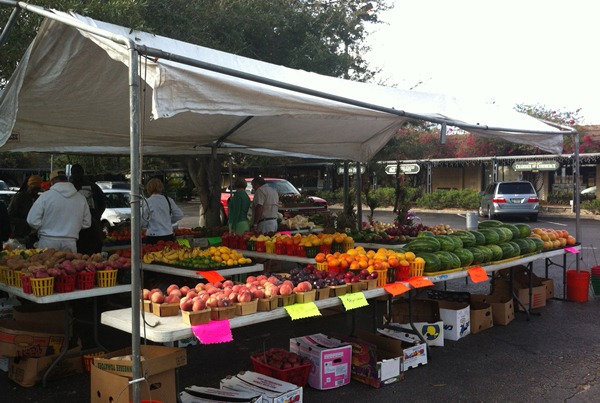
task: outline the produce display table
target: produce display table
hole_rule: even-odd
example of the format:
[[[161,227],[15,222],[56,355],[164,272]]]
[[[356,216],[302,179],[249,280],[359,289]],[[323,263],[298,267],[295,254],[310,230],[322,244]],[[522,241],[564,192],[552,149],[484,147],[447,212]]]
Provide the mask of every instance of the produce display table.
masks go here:
[[[305,264],[315,264],[315,259],[313,258],[302,257],[276,254],[260,252],[236,249],[236,251],[240,252],[246,257],[259,258],[269,260],[289,262]]]
[[[205,277],[200,273],[202,272],[191,269],[187,269],[170,266],[166,266],[157,264],[142,264],[142,268],[144,271],[148,271],[185,277],[202,279]],[[214,270],[224,277],[250,273],[260,272],[264,271],[264,266],[261,264],[256,264],[249,266],[244,266],[235,268]]]
[[[143,320],[140,325],[141,334],[149,340],[162,343],[171,342],[187,338],[192,336],[192,330],[190,326],[182,322],[181,315],[170,317],[156,317],[150,314],[145,319],[151,325],[145,328]],[[495,264],[482,266],[485,271],[489,273],[519,265],[525,265],[541,259],[549,259],[569,253],[564,249],[557,249]],[[120,309],[101,313],[101,323],[128,333],[132,332],[131,308]],[[283,318],[288,315],[284,308],[276,308],[275,310],[236,317],[230,320],[231,328],[241,327],[253,324]],[[451,273],[428,276],[429,280],[435,283],[467,277],[469,272],[465,270]],[[322,300],[314,301],[318,308],[328,308],[342,305],[342,301],[337,296]],[[377,288],[372,290],[362,291],[367,299],[377,298],[390,295],[382,288]],[[566,265],[562,266],[563,275],[566,271]],[[581,249],[577,245],[574,249]]]
[[[387,244],[367,243],[356,242],[355,241],[354,246],[360,246],[364,248],[365,249],[370,249],[377,250],[381,248],[388,249],[402,248],[407,245],[405,244]]]
[[[98,334],[97,307],[97,297],[122,293],[131,293],[131,285],[118,285],[111,287],[97,287],[87,290],[76,290],[71,292],[61,293],[55,293],[47,296],[39,297],[24,292],[22,288],[18,287],[9,286],[5,284],[0,284],[0,290],[38,304],[48,304],[58,302],[65,304],[64,314],[65,332],[65,342],[60,353],[52,364],[48,368],[45,372],[42,381],[43,386],[45,387],[48,375],[52,370],[65,355],[68,349],[68,341],[70,337],[70,326],[71,320],[69,312],[69,302],[87,298],[93,298],[93,316],[92,321],[94,341],[97,347],[101,348],[106,351],[99,342]]]

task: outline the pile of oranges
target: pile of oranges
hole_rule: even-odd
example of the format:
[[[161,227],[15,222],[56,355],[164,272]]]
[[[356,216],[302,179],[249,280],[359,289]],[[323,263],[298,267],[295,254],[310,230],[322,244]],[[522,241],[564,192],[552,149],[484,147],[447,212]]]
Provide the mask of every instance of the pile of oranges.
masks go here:
[[[533,228],[530,237],[537,238],[541,239],[544,243],[544,249],[551,249],[560,247],[564,247],[568,245],[573,245],[576,243],[576,239],[572,236],[571,236],[567,230],[560,230],[541,228]]]
[[[303,235],[299,234],[292,235],[284,234],[276,234],[270,241],[276,244],[292,245],[293,244],[306,247],[319,246],[323,244],[328,245],[335,243],[343,243],[348,236],[343,233],[326,234],[322,233]]]
[[[342,270],[359,270],[366,269],[370,272],[377,270],[386,270],[391,267],[409,266],[411,262],[424,262],[422,258],[417,257],[413,252],[409,252],[403,253],[382,248],[378,249],[377,251],[371,250],[366,251],[363,247],[359,246],[348,250],[344,253],[337,252],[328,254],[320,253],[315,256],[316,263],[327,263],[330,269],[333,267]]]

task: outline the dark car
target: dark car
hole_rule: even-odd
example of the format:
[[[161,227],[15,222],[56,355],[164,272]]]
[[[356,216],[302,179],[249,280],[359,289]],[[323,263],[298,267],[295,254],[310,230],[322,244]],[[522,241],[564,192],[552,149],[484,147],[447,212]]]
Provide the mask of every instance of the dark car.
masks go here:
[[[537,221],[540,207],[538,195],[533,185],[527,181],[508,181],[504,182],[496,182],[489,184],[481,194],[479,213],[480,216],[487,216],[490,220],[504,216],[523,216],[528,218],[533,222]]]

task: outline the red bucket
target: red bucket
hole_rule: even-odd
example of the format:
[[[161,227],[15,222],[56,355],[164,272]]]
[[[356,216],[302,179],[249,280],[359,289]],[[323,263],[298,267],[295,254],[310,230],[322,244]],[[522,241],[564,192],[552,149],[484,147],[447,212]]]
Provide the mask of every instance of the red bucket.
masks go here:
[[[578,302],[588,302],[590,280],[590,271],[585,271],[567,270],[567,300]]]

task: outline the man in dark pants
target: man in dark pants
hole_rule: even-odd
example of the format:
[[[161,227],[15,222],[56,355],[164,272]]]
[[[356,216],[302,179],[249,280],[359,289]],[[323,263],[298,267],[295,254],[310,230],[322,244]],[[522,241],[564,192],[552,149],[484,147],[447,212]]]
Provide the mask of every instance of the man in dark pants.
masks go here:
[[[79,164],[74,164],[71,168],[71,181],[79,193],[86,197],[92,218],[92,224],[90,228],[82,230],[79,235],[79,239],[77,243],[77,249],[79,253],[87,254],[100,253],[102,250],[102,244],[104,237],[101,221],[102,215],[106,207],[105,196],[99,186],[85,178],[83,167]]]
[[[396,184],[395,200],[393,213],[398,213],[400,209],[400,204],[403,203],[405,195],[404,182],[405,184],[405,176],[403,172],[402,171],[398,174]]]

